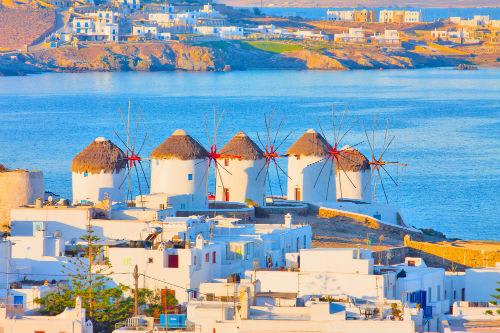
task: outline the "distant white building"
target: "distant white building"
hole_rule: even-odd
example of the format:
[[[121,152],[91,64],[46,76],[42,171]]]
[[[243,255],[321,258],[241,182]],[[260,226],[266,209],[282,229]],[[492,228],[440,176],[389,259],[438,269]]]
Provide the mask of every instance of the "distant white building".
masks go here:
[[[337,42],[362,43],[366,43],[367,39],[365,35],[365,31],[361,28],[349,28],[348,32],[337,34],[334,35],[334,41]]]
[[[378,44],[391,45],[399,45],[401,41],[400,40],[400,34],[398,30],[391,30],[385,29],[383,34],[376,34],[371,38],[374,39]]]
[[[379,14],[379,22],[384,23],[416,23],[421,22],[421,11],[401,10],[392,10],[382,9]]]
[[[326,34],[322,31],[316,32],[318,31],[308,30],[303,30],[299,29],[293,34],[297,37],[304,40],[311,40],[326,41],[330,40],[330,36]]]
[[[83,40],[98,41],[118,41],[119,33],[118,17],[121,15],[111,10],[99,10],[95,12],[85,13],[85,16],[78,16],[73,18],[72,23],[72,33],[78,38]]]
[[[132,26],[132,35],[135,36],[152,39],[158,39],[158,27],[155,25],[150,23],[142,22],[134,22]]]
[[[243,27],[233,26],[194,26],[194,33],[202,35],[209,35],[216,36],[222,39],[240,39],[244,37],[244,31]]]
[[[135,10],[140,9],[141,5],[141,0],[112,0],[114,6],[117,7],[133,9]]]
[[[354,10],[327,10],[327,19],[331,21],[341,21],[350,22],[354,21]]]

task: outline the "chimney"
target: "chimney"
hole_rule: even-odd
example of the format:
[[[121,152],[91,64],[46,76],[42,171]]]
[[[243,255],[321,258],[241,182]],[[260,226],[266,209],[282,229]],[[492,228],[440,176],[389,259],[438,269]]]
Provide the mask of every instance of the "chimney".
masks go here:
[[[285,222],[285,227],[290,228],[292,227],[292,215],[290,213],[286,213],[284,218]]]

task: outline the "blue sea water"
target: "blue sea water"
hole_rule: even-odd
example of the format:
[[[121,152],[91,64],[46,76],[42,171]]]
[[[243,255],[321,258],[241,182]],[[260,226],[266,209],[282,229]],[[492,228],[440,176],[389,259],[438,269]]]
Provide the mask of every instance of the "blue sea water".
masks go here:
[[[278,142],[290,131],[294,132],[280,149],[283,153],[307,128],[318,128],[318,118],[328,137],[332,138],[331,113],[332,106],[340,113],[347,109],[344,124],[354,124],[343,143],[352,144],[365,140],[364,128],[371,132],[374,113],[377,121],[376,146],[380,153],[386,119],[389,119],[389,135],[396,135],[394,142],[385,155],[385,159],[407,163],[407,167],[393,168],[391,172],[399,183],[399,187],[393,186],[388,178],[384,180],[391,203],[401,206],[407,222],[418,227],[432,227],[452,237],[500,240],[500,70],[457,71],[450,69],[423,69],[419,70],[353,71],[250,71],[218,73],[165,72],[145,73],[128,72],[114,73],[49,74],[0,78],[0,162],[12,167],[44,170],[47,189],[69,198],[71,194],[70,160],[97,136],[105,136],[119,142],[112,132],[115,128],[123,135],[123,128],[118,108],[125,109],[130,98],[134,110],[141,108],[140,132],[148,135],[143,151],[146,156],[177,128],[183,128],[206,145],[205,115],[211,117],[213,109],[225,112],[218,137],[219,146],[241,129],[256,140],[257,131],[264,135],[264,115],[274,113],[274,126],[283,118],[284,123]],[[365,141],[359,148],[367,155],[371,152]],[[276,178],[273,174],[273,193],[279,193]],[[285,158],[280,162],[286,167]]]
[[[500,7],[494,8],[489,8],[486,7],[482,8],[404,8],[407,9],[421,11],[423,20],[429,22],[456,16],[464,18],[471,18],[475,15],[489,15],[491,19],[500,19]],[[260,11],[268,15],[287,17],[299,16],[305,19],[326,19],[326,13],[327,9],[339,10],[346,9],[354,9],[352,8],[303,8],[281,7],[263,7]],[[381,8],[374,8],[378,12]]]

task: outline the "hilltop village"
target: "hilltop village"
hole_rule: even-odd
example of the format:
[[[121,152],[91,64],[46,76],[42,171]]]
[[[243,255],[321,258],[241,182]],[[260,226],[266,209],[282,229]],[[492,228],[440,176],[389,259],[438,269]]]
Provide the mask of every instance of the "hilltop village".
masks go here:
[[[109,139],[98,137],[81,150],[71,161],[72,199],[66,199],[44,189],[43,172],[0,167],[0,217],[5,224],[4,236],[0,242],[0,331],[7,333],[32,332],[147,332],[173,330],[204,332],[368,332],[398,333],[463,331],[462,327],[498,328],[499,307],[493,300],[500,274],[498,251],[449,243],[442,236],[407,225],[398,209],[374,199],[374,177],[384,164],[382,157],[368,159],[357,149],[347,144],[340,149],[315,130],[307,130],[281,155],[270,138],[262,148],[245,133],[239,132],[219,149],[214,143],[208,150],[182,129],[178,129],[144,157],[125,139],[123,149]],[[324,229],[339,230],[335,228],[357,228],[367,240],[355,245],[322,243]],[[287,160],[287,178],[281,195],[269,193],[266,184],[277,157]],[[113,299],[113,317],[103,321],[105,306],[94,299],[106,289],[125,291],[106,295],[105,300]],[[63,295],[72,295],[59,310],[48,311]],[[145,302],[138,299],[146,290],[158,296]],[[148,159],[151,166],[150,178],[145,176],[143,163]],[[134,304],[132,312],[118,311],[127,304]],[[215,186],[209,184],[208,175],[215,171]],[[131,181],[140,181],[148,187],[130,186]],[[391,239],[399,239],[399,243],[391,245]]]
[[[471,18],[451,17],[428,23],[419,10],[379,9],[325,10],[325,20],[312,20],[266,16],[257,8],[240,9],[220,4],[199,2],[165,3],[117,0],[96,3],[83,1],[57,0],[2,1],[0,13],[0,74],[17,75],[47,71],[187,70],[202,71],[222,71],[259,68],[343,70],[348,69],[380,69],[470,65],[495,66],[499,65],[500,21],[484,15],[475,15]],[[19,22],[32,22],[19,27]]]

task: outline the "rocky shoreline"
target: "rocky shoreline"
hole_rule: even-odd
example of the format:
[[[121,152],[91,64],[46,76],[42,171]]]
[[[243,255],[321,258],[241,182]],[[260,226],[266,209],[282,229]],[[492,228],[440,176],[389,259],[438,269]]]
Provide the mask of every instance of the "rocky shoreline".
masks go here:
[[[68,46],[16,54],[0,57],[0,75],[22,75],[45,72],[129,71],[170,71],[174,70],[197,71],[218,71],[264,69],[329,70],[372,69],[409,69],[429,67],[452,67],[464,62],[464,58],[435,55],[425,55],[408,51],[387,51],[380,48],[369,48],[359,49],[355,47],[318,51],[305,49],[277,53],[269,52],[254,48],[245,43],[236,42],[217,42],[200,45],[177,43],[89,44],[75,48]]]

